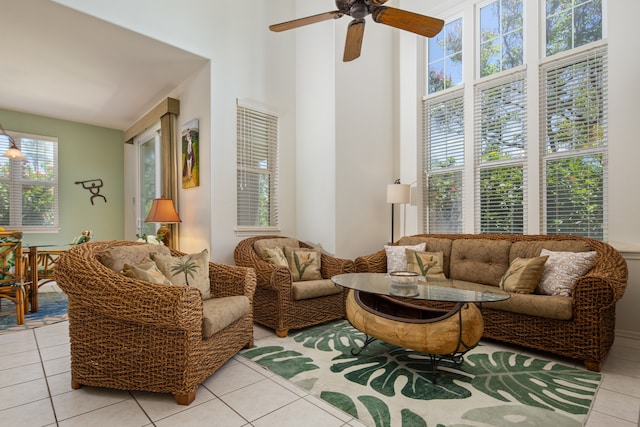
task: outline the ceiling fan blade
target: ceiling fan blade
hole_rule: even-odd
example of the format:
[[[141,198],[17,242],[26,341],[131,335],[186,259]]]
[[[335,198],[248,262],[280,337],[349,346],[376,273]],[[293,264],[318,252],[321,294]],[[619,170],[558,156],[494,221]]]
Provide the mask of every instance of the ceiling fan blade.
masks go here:
[[[372,16],[374,21],[380,23],[411,32],[427,37],[433,37],[439,33],[444,25],[444,21],[440,19],[422,15],[404,10],[384,6],[380,6],[374,11]]]
[[[288,30],[311,24],[331,19],[337,19],[344,15],[343,13],[337,10],[335,11],[327,12],[302,18],[297,19],[269,26],[270,31],[279,32]]]
[[[360,56],[363,38],[365,23],[364,19],[354,19],[349,24],[347,32],[345,47],[343,58],[344,62],[352,61]]]

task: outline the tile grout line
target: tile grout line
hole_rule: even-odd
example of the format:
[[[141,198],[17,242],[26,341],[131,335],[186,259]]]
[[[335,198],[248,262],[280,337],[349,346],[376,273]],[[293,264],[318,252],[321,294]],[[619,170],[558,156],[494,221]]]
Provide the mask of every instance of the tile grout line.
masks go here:
[[[44,361],[40,350],[40,346],[36,332],[37,328],[33,328],[32,331],[41,365],[49,397],[49,401],[53,412],[55,424],[57,426],[59,426],[58,415],[57,417],[56,409],[54,404],[48,376],[44,365]]]

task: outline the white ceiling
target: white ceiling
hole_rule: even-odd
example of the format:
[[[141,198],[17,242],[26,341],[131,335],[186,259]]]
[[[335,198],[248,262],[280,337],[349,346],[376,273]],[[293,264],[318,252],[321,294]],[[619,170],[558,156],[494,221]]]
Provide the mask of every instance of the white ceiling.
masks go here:
[[[0,69],[0,108],[117,129],[125,130],[179,85],[207,63],[206,59],[84,14],[47,0],[0,0],[2,20],[0,24],[0,51],[2,58]]]

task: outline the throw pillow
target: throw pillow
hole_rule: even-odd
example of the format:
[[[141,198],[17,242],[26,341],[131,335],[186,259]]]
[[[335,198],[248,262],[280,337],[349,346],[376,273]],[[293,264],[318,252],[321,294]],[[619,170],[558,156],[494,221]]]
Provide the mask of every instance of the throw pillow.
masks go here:
[[[262,259],[267,262],[274,265],[279,266],[290,267],[282,249],[278,247],[274,248],[264,248],[262,255]]]
[[[541,279],[545,263],[549,256],[541,256],[534,258],[515,258],[511,263],[507,271],[502,277],[499,284],[500,288],[508,292],[517,293],[529,294],[533,293]]]
[[[570,296],[574,285],[578,278],[588,272],[592,267],[597,254],[595,251],[587,252],[557,252],[541,249],[541,256],[547,255],[548,259],[544,267],[542,277],[536,289],[536,293],[551,295]]]
[[[416,245],[410,246],[399,246],[385,245],[384,248],[386,253],[387,261],[387,272],[402,271],[407,271],[407,264],[406,249],[410,249],[418,251],[425,251],[426,247],[426,243],[421,243]]]
[[[293,281],[322,280],[321,269],[321,252],[318,250],[306,248],[295,248],[285,247],[284,252],[293,277]]]
[[[128,277],[146,281],[148,282],[169,285],[173,285],[158,268],[155,262],[149,258],[148,258],[138,265],[133,265],[125,264],[122,271],[122,274]]]
[[[407,267],[407,271],[414,272],[426,277],[439,278],[446,279],[443,269],[443,252],[424,252],[411,249],[406,249]]]
[[[170,250],[166,247],[161,245],[145,244],[134,244],[128,245],[116,246],[97,254],[97,258],[102,264],[116,272],[121,273],[125,263],[131,265],[138,265],[146,258],[150,257],[152,253],[159,253],[170,257]]]
[[[158,254],[152,254],[152,258],[156,263],[161,272],[175,285],[192,286],[197,288],[201,293],[204,300],[208,299],[212,297],[210,288],[209,271],[209,257],[208,250],[206,249],[199,253],[185,255],[180,257],[175,257]]]

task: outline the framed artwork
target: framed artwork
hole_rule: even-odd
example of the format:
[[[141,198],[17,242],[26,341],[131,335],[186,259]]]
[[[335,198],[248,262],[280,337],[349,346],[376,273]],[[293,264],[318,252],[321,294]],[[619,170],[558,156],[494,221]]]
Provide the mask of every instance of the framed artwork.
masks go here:
[[[182,148],[181,152],[182,166],[182,188],[191,188],[199,186],[199,123],[198,119],[194,119],[183,125],[181,133],[181,144]]]

